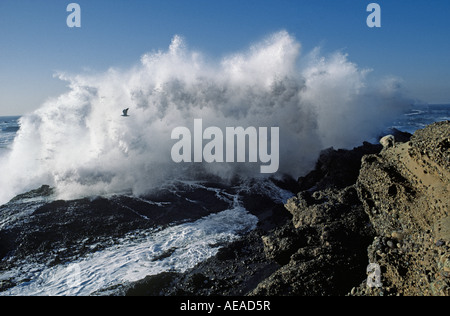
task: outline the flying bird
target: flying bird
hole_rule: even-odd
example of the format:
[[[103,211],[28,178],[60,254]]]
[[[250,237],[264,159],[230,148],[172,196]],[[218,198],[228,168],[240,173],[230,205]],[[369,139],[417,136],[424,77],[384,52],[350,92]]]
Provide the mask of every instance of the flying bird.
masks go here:
[[[129,115],[128,114],[129,108],[128,108],[124,110],[123,111],[123,115],[122,116],[124,117],[128,117]]]

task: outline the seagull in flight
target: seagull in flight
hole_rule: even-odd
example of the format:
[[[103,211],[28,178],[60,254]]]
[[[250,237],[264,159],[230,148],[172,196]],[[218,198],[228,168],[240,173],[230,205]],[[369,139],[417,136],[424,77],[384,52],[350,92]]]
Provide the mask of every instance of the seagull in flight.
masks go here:
[[[128,108],[124,110],[123,111],[123,115],[122,116],[124,117],[128,117],[129,115],[128,114],[129,108]]]

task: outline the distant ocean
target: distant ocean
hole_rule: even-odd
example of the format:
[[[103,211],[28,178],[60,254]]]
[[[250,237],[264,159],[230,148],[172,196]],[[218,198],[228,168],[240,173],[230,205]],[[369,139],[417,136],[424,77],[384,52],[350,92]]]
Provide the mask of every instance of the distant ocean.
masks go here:
[[[12,116],[8,117],[0,117],[0,156],[6,153],[8,149],[12,144],[19,128],[20,128],[19,123],[19,116]]]
[[[433,104],[431,105],[422,105],[412,106],[411,110],[407,113],[398,119],[393,125],[393,127],[401,131],[412,133],[419,129],[425,128],[426,126],[431,124],[435,122],[450,120],[450,104]]]

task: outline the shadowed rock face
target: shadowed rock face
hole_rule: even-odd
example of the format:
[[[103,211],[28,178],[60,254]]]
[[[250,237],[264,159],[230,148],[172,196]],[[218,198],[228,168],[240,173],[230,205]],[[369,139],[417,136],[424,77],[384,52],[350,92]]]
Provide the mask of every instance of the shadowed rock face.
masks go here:
[[[381,146],[366,143],[362,146],[351,150],[338,150],[330,149],[323,151],[314,170],[306,176],[299,179],[299,185],[302,190],[297,196],[289,200],[285,206],[292,216],[291,221],[262,238],[266,257],[278,263],[281,267],[269,277],[258,284],[250,295],[342,295],[346,293],[365,276],[365,268],[367,264],[367,248],[375,233],[370,226],[369,219],[357,194],[356,185],[362,158],[366,154],[380,152]]]

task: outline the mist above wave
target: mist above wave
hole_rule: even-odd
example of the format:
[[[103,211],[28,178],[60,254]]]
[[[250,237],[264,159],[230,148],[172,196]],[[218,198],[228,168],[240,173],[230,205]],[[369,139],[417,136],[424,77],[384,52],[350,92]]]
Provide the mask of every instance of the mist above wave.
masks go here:
[[[170,150],[174,143],[170,131],[179,126],[193,127],[194,119],[201,118],[205,126],[280,127],[280,174],[288,174],[297,177],[311,169],[320,151],[331,146],[342,148],[352,147],[373,136],[401,112],[406,103],[395,83],[387,82],[375,87],[369,86],[366,79],[370,71],[359,68],[340,52],[324,58],[317,49],[302,58],[300,43],[286,31],[280,31],[253,45],[246,51],[227,56],[218,62],[213,62],[199,52],[190,50],[181,36],[175,36],[167,51],[158,51],[145,54],[136,66],[125,70],[111,69],[104,73],[92,75],[59,74],[60,79],[69,82],[70,91],[45,103],[37,110],[20,118],[20,129],[9,154],[2,162],[3,174],[0,180],[1,185],[0,202],[5,202],[17,194],[44,184],[55,186],[60,198],[75,198],[80,196],[131,191],[136,195],[145,194],[167,179],[180,178],[195,178],[200,174],[210,174],[228,179],[234,176],[260,176],[258,172],[259,164],[227,163],[174,164],[171,160]],[[130,108],[129,117],[121,117],[123,108]]]

